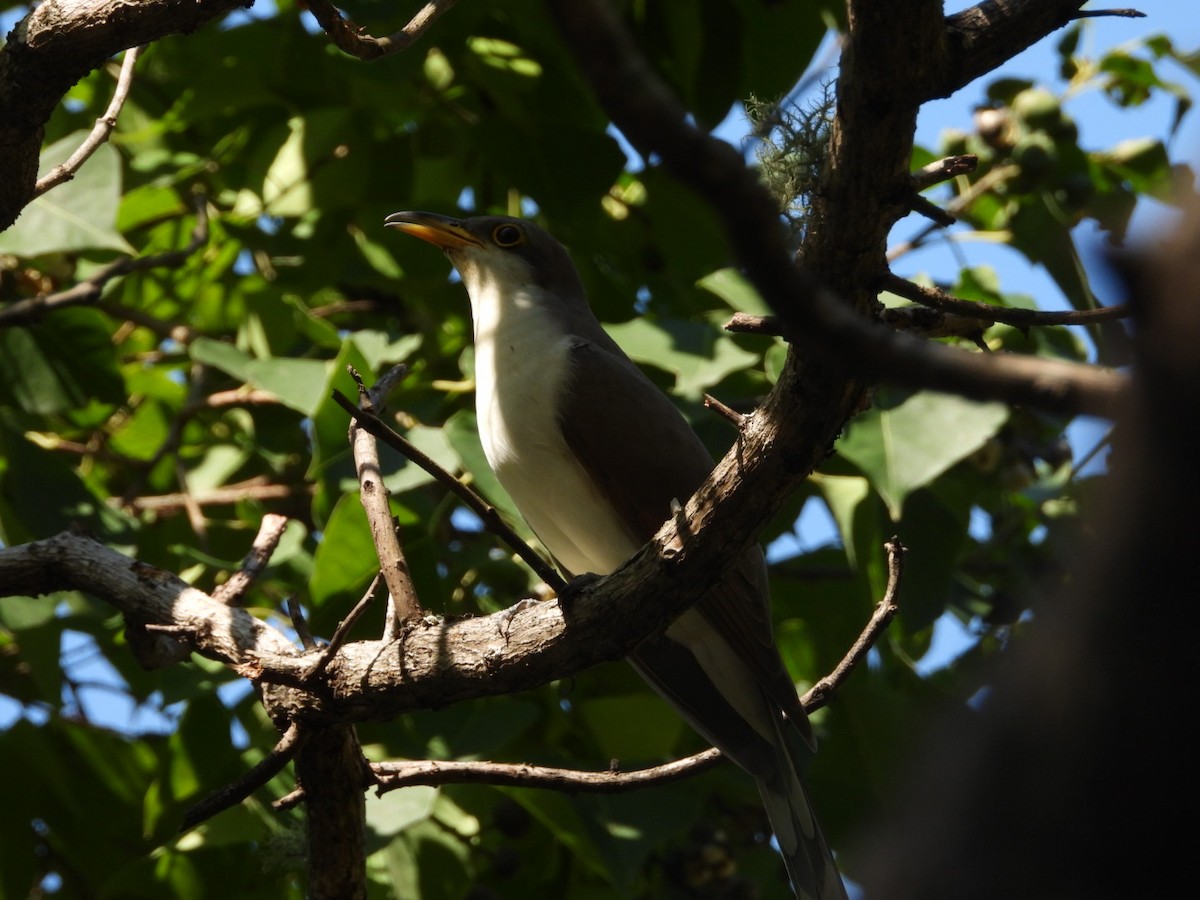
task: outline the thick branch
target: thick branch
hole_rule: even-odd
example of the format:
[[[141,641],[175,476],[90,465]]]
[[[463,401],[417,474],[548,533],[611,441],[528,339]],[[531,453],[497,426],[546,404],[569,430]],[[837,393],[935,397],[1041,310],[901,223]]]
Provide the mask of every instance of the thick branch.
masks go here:
[[[994,69],[1054,31],[1085,15],[1078,11],[1087,0],[987,0],[946,18],[945,40],[948,51],[943,64],[934,71],[924,87],[924,99],[944,97]],[[1087,15],[1141,16],[1135,9],[1099,10]]]
[[[829,171],[821,192],[817,220],[804,251],[805,267],[793,264],[774,203],[733,149],[690,126],[683,110],[603,5],[593,0],[552,1],[563,33],[614,121],[644,156],[658,155],[666,167],[704,196],[725,221],[729,239],[748,276],[789,328],[788,335],[812,360],[790,362],[790,369],[805,365],[804,377],[787,369],[767,405],[794,419],[785,394],[791,390],[829,398],[831,426],[794,431],[780,423],[802,448],[833,438],[858,394],[844,376],[830,378],[830,367],[849,366],[860,375],[961,394],[978,399],[1000,399],[1058,412],[1085,412],[1112,417],[1127,383],[1120,376],[1088,367],[1053,363],[1043,366],[1002,355],[987,357],[934,345],[875,326],[850,309],[868,312],[887,269],[884,252],[887,229],[906,210],[912,182],[907,166],[918,103],[912,83],[881,88],[877,75],[882,69],[904,71],[923,45],[932,53],[942,52],[929,30],[942,28],[926,3],[913,21],[869,4],[852,5],[851,32],[844,59]],[[899,26],[911,33],[911,41],[896,33]],[[880,98],[890,90],[896,94],[886,103]]]
[[[142,630],[151,625],[171,627],[175,633],[188,637],[195,651],[224,663],[245,676],[256,672],[258,657],[297,656],[297,651],[283,634],[244,611],[218,602],[169,573],[129,558],[89,538],[65,532],[49,539],[0,550],[0,583],[6,596],[35,596],[62,590],[80,590],[107,601],[123,614],[131,630]]]
[[[306,896],[311,900],[361,900],[367,896],[365,857],[365,803],[363,789],[370,781],[354,731],[349,727],[335,727],[312,734],[302,745],[296,757],[296,773],[305,790],[306,806],[308,883]]]

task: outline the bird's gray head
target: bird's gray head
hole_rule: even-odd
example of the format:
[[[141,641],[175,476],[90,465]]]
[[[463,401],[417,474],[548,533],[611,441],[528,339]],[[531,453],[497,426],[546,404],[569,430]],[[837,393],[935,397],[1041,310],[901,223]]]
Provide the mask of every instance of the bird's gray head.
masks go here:
[[[407,211],[389,215],[384,223],[442,248],[462,277],[468,292],[474,300],[489,294],[511,296],[520,293],[556,299],[560,303],[586,303],[578,274],[565,248],[543,229],[526,220],[504,216],[485,216],[457,219],[432,213]]]

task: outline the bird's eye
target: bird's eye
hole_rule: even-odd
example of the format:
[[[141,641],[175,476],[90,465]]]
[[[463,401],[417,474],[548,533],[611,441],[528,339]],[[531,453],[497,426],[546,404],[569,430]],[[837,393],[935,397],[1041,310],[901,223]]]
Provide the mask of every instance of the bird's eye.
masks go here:
[[[505,248],[516,246],[524,241],[524,236],[520,228],[511,224],[502,224],[495,228],[492,236],[495,243],[499,246]]]

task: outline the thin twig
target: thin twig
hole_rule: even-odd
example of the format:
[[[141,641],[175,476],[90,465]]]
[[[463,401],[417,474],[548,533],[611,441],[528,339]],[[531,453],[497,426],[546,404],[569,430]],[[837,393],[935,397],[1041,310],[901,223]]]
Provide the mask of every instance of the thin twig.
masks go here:
[[[830,674],[819,680],[807,693],[802,701],[806,710],[822,707],[852,670],[863,660],[882,632],[899,611],[897,599],[902,577],[903,557],[908,549],[894,536],[884,545],[887,556],[888,579],[883,598],[879,602],[867,626],[841,661]]]
[[[299,601],[293,595],[286,598],[285,605],[294,629],[304,649],[310,651],[316,649],[318,645],[311,632]]]
[[[212,793],[186,811],[179,832],[186,832],[220,812],[233,806],[245,799],[279,773],[296,754],[303,742],[305,734],[300,725],[293,721],[275,746],[264,759],[239,778]]]
[[[323,648],[320,655],[311,668],[301,679],[306,682],[310,682],[323,672],[346,641],[353,626],[373,601],[383,578],[377,573],[364,595],[339,624],[335,630],[327,646]]]
[[[1020,168],[1015,163],[995,166],[974,182],[970,183],[966,189],[941,207],[948,213],[956,217],[977,199],[999,184],[1020,173]],[[891,262],[923,245],[925,239],[940,229],[935,223],[926,226],[911,239],[889,249],[886,256],[887,261]]]
[[[388,491],[383,482],[377,444],[371,433],[352,420],[349,427],[348,435],[360,484],[360,501],[367,516],[383,576],[389,591],[388,613],[385,622],[384,641],[396,640],[401,632],[403,622],[417,618],[424,614],[417,596],[397,532],[397,527],[390,508]],[[347,367],[358,388],[360,409],[377,416],[377,403],[404,374],[404,367],[395,367],[389,374],[386,385],[373,394],[367,390],[360,374],[352,367]]]
[[[336,46],[344,52],[363,60],[371,60],[408,49],[436,22],[439,17],[455,5],[456,0],[431,0],[417,12],[403,28],[387,37],[377,38],[364,32],[361,28],[342,16],[329,0],[308,0],[308,9]]]
[[[332,395],[334,400],[365,429],[417,465],[446,487],[480,518],[486,529],[509,545],[551,589],[560,594],[567,587],[564,579],[520,538],[501,518],[497,510],[472,489],[443,468],[372,413],[358,408],[336,389]]]
[[[247,590],[266,568],[287,526],[288,517],[268,512],[262,519],[259,530],[239,569],[211,593],[213,599],[228,605],[239,605]]]
[[[787,329],[782,319],[774,315],[760,316],[739,312],[733,314],[729,321],[724,324],[723,329],[735,333],[742,333],[759,334],[773,336],[785,336]]]
[[[957,219],[941,207],[919,194],[913,194],[909,201],[909,205],[912,211],[929,219],[935,224],[944,228],[948,228],[956,223]]]
[[[1127,318],[1133,313],[1125,304],[1086,310],[1050,311],[1003,307],[993,304],[966,300],[954,297],[939,288],[919,285],[893,274],[888,274],[883,288],[919,304],[967,318],[972,318],[1021,327],[1060,325],[1080,325]]]
[[[880,320],[894,329],[925,338],[959,337],[971,340],[984,351],[991,350],[983,340],[983,336],[990,324],[977,318],[966,317],[921,306],[888,307],[880,311]]]
[[[177,268],[185,263],[208,239],[207,197],[198,193],[195,198],[196,223],[188,245],[184,248],[144,257],[122,257],[101,268],[88,278],[63,291],[30,298],[16,302],[0,310],[0,328],[25,325],[38,321],[48,313],[56,309],[96,303],[100,299],[103,286],[112,279],[132,272],[156,268]]]
[[[703,396],[703,403],[705,407],[714,411],[730,422],[733,426],[739,430],[745,426],[746,422],[747,416],[738,412],[706,392]]]
[[[56,166],[36,182],[31,199],[37,198],[54,187],[72,179],[81,167],[111,135],[116,126],[118,117],[127,99],[132,83],[134,67],[143,47],[139,46],[126,49],[111,101],[104,114],[97,119],[89,135],[66,161]]]
[[[978,157],[973,154],[964,154],[944,158],[930,163],[913,173],[912,180],[914,190],[922,191],[930,187],[956,177],[974,172],[978,164]]]
[[[291,485],[271,483],[265,476],[256,476],[251,479],[190,495],[191,500],[202,507],[207,506],[230,505],[246,499],[261,501],[284,500],[294,497],[312,494],[315,488],[312,484],[301,484]],[[123,506],[133,510],[166,513],[185,507],[189,496],[181,493],[135,497]]]
[[[1075,19],[1110,17],[1143,18],[1146,14],[1135,9],[1129,8],[1120,8],[1122,9],[1100,10],[1095,10],[1077,11],[1068,18]]]

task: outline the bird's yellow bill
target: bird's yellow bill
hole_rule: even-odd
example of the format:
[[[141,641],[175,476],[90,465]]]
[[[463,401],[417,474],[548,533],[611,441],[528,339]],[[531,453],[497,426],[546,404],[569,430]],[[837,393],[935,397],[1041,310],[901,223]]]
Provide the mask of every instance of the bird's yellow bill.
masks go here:
[[[406,211],[394,213],[386,217],[385,225],[394,227],[446,250],[480,245],[480,241],[469,232],[459,220],[453,218],[432,213]]]

